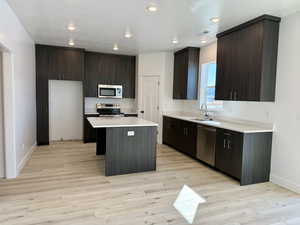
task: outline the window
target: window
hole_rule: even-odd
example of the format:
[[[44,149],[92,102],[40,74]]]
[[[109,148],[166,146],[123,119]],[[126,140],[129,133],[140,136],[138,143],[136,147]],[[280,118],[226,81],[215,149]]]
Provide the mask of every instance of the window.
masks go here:
[[[200,104],[206,104],[209,110],[210,109],[222,109],[223,105],[223,101],[216,101],[215,98],[215,94],[216,74],[216,63],[214,62],[209,62],[211,63],[202,64],[201,72],[200,99]]]

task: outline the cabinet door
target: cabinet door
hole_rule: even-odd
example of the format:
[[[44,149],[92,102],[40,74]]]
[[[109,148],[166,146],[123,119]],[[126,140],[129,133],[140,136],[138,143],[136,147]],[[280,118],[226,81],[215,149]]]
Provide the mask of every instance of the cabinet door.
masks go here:
[[[243,135],[235,132],[219,129],[217,130],[216,157],[216,168],[225,173],[236,178],[240,179],[241,175],[242,150]]]
[[[48,98],[48,80],[47,75],[39,73],[37,73],[36,88],[36,101],[37,121],[37,144],[40,145],[48,145],[49,143],[49,127]]]
[[[115,80],[114,84],[123,86],[123,97],[126,98],[134,98],[135,96],[135,57],[131,56],[118,56],[118,60],[116,64],[116,71]]]
[[[83,51],[69,48],[58,48],[57,51],[58,67],[59,69],[60,79],[63,80],[83,81],[84,65],[84,58]]]
[[[181,126],[180,132],[180,136],[178,139],[179,146],[179,150],[193,157],[196,157],[197,145],[197,125],[194,123],[189,122],[181,120],[181,123],[180,128]]]
[[[235,43],[234,44],[236,35],[228,35],[218,39],[217,62],[216,86],[215,99],[218,100],[232,100],[233,98],[233,82],[237,82],[234,80],[234,76],[235,70],[234,72]]]
[[[237,43],[238,47],[238,51],[236,67],[237,67],[240,78],[241,76],[241,81],[236,88],[237,92],[237,100],[246,101],[259,101],[260,97],[260,84],[261,80],[262,58],[262,52],[263,44],[262,40],[263,32],[263,28],[262,23],[258,23],[250,26],[245,29],[238,31],[239,39]]]
[[[183,143],[184,143],[182,150],[187,154],[193,157],[196,157],[197,143],[197,125],[194,123],[183,121],[183,127],[184,139]]]
[[[98,79],[97,77],[99,76],[98,69],[98,55],[93,53],[86,53],[85,56],[85,64],[84,71],[85,69],[84,78],[84,96],[87,97],[97,97],[98,95]]]
[[[176,99],[186,99],[187,95],[187,80],[188,56],[188,51],[182,51],[182,52],[175,54],[174,63],[174,72],[173,91],[173,98]]]
[[[171,124],[171,118],[167,117],[164,116],[163,119],[163,143],[166,144],[170,144],[171,146],[172,142],[172,132],[173,132]]]
[[[59,79],[59,72],[58,65],[57,52],[57,48],[41,45],[36,45],[36,73],[40,76],[44,76],[48,79],[57,80]]]

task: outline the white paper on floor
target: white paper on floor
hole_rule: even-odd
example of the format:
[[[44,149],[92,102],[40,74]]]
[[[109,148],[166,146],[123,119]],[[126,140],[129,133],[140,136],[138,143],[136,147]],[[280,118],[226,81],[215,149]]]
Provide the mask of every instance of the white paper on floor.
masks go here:
[[[189,224],[192,224],[196,215],[199,204],[205,203],[207,201],[199,195],[194,191],[186,185],[184,185],[176,199],[173,205],[182,216],[186,219]]]

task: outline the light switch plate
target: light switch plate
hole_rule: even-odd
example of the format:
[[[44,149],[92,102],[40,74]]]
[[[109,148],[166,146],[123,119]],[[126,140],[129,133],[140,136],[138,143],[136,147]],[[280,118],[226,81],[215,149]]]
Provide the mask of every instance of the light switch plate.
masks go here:
[[[127,134],[127,136],[134,136],[135,134],[135,132],[133,131],[128,131]]]

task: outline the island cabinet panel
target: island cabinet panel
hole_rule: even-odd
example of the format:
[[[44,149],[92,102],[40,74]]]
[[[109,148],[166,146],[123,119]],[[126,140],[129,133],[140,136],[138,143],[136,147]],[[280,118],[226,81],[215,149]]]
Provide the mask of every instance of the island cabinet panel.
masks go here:
[[[198,95],[198,82],[199,64],[199,60],[200,48],[189,47],[174,53],[174,70],[173,93],[173,99],[188,99],[190,100],[197,99]]]
[[[217,35],[218,39],[217,56],[216,92],[215,95],[217,100],[244,101],[275,101],[276,72],[279,29],[280,18],[266,15],[254,19]]]
[[[91,115],[91,114],[89,115],[85,115],[84,118],[84,143],[87,143],[96,142],[97,133],[96,129],[93,128],[87,119],[89,117],[98,117],[98,114]]]
[[[136,60],[135,56],[118,55],[93,52],[85,52],[85,68],[84,89],[84,93],[85,97],[98,97],[97,88],[98,84],[117,85],[123,85],[123,98],[135,98],[135,90]]]
[[[197,142],[197,124],[195,123],[185,121],[165,116],[163,118],[163,143],[167,144],[188,155],[194,157],[196,156]]]
[[[105,171],[105,175],[107,176],[125,174],[137,172],[151,171],[156,169],[156,151],[157,127],[116,127],[112,128],[106,128],[106,140]]]

